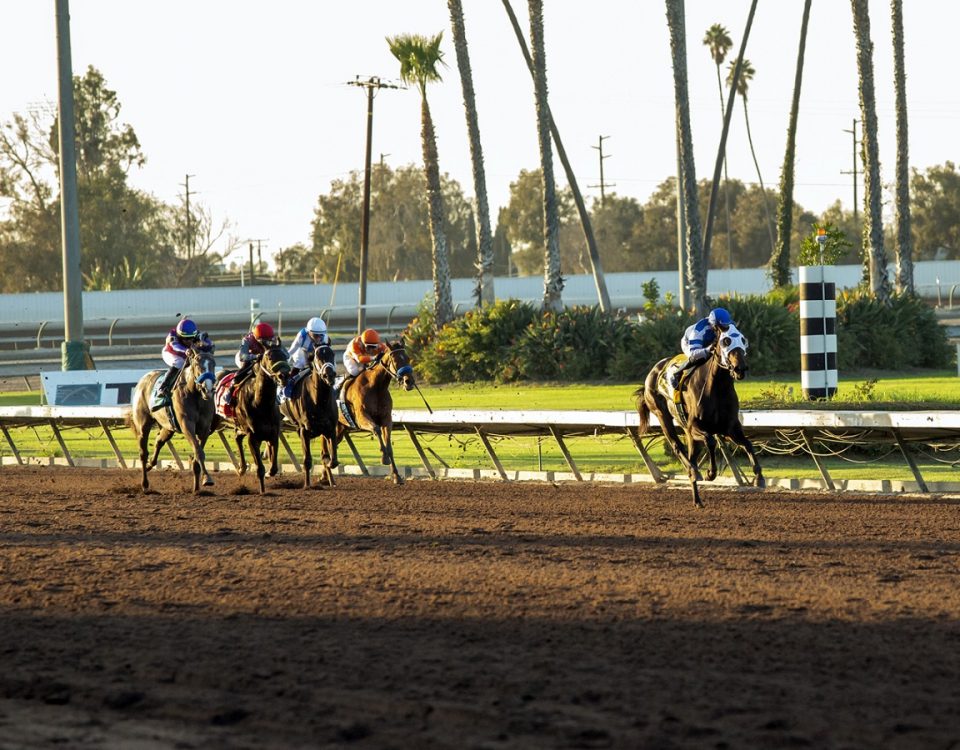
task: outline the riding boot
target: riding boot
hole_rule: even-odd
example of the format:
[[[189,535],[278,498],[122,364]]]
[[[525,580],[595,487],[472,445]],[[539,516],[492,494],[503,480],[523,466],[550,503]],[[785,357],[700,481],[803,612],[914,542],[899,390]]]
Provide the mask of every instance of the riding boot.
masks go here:
[[[339,398],[342,393],[345,386],[354,379],[354,376],[348,375],[341,375],[336,378],[333,387],[336,397]]]
[[[685,370],[690,368],[693,365],[688,357],[682,364],[673,367],[671,372],[669,374],[669,383],[672,390],[676,391],[679,385],[682,374]]]
[[[165,398],[169,398],[171,394],[171,391],[176,379],[180,372],[180,368],[175,365],[169,367],[159,388],[158,387],[157,395]]]

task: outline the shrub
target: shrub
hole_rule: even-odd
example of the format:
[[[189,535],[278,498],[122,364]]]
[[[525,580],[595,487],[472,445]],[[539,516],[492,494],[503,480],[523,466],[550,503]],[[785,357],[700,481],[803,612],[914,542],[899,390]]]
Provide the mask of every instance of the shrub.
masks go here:
[[[738,296],[719,300],[731,314],[739,330],[747,337],[749,344],[749,365],[751,373],[755,375],[798,371],[800,367],[800,339],[798,314],[783,305],[784,296],[764,297],[752,295],[743,297]]]
[[[611,356],[608,367],[609,376],[617,380],[635,382],[642,382],[651,368],[662,358],[672,356],[680,352],[680,341],[687,326],[694,322],[694,318],[679,310],[674,310],[672,315],[647,319],[631,325],[624,345]]]

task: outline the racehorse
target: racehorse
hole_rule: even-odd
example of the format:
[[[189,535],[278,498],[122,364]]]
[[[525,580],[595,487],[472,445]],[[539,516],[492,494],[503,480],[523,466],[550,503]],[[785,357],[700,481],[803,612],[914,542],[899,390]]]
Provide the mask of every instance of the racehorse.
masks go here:
[[[642,385],[636,392],[640,435],[648,430],[650,412],[655,412],[667,440],[688,471],[695,505],[703,507],[696,482],[701,480],[698,464],[702,442],[707,446],[710,463],[706,478],[710,482],[717,476],[716,436],[727,437],[745,449],[752,463],[755,486],[764,487],[765,481],[752,444],[745,435],[739,417],[739,402],[733,381],[743,379],[747,371],[747,340],[732,324],[713,346],[712,354],[706,362],[692,370],[680,388],[681,407],[685,415],[678,415],[677,405],[665,396],[664,371],[672,358],[661,359],[651,370]],[[687,446],[685,451],[680,441],[675,420],[685,432]]]
[[[157,380],[163,376],[163,371],[152,371],[143,376],[138,383],[134,393],[130,422],[138,439],[142,476],[141,485],[144,492],[149,488],[147,472],[156,466],[160,450],[178,432],[182,432],[192,451],[193,493],[199,492],[201,473],[204,477],[203,486],[210,486],[214,484],[205,466],[204,445],[211,432],[214,418],[214,359],[211,353],[189,348],[186,355],[186,362],[172,389],[171,396],[171,407],[151,411],[152,396]],[[151,460],[147,462],[149,434],[155,423],[160,429]]]
[[[281,404],[281,413],[296,425],[301,441],[303,456],[304,488],[310,487],[310,476],[313,463],[311,448],[311,439],[318,437],[322,439],[321,481],[325,481],[330,487],[335,485],[332,469],[337,466],[336,449],[337,423],[337,409],[332,386],[336,378],[335,357],[333,349],[327,344],[315,348],[311,359],[310,374],[294,386],[294,394]]]
[[[286,352],[281,347],[271,347],[258,357],[253,369],[253,375],[236,388],[234,395],[234,414],[232,418],[240,463],[238,475],[246,474],[247,464],[243,446],[244,437],[249,437],[250,450],[256,465],[260,492],[264,495],[266,470],[261,452],[261,445],[266,442],[270,467],[269,474],[272,478],[279,472],[278,455],[281,421],[277,398],[277,389],[283,387],[290,370]],[[228,374],[221,373],[218,383]]]
[[[400,485],[404,482],[396,467],[391,444],[393,402],[389,389],[390,383],[395,379],[407,392],[415,388],[414,374],[402,340],[387,342],[387,349],[381,354],[357,376],[343,385],[339,398],[345,402],[352,418],[353,424],[340,411],[336,439],[336,445],[350,429],[357,428],[372,432],[379,442],[382,464],[391,466],[393,482]]]

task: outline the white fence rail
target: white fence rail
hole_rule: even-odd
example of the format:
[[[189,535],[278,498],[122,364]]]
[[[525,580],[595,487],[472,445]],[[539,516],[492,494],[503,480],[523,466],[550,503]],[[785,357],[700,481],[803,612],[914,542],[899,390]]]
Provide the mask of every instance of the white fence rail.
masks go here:
[[[920,492],[931,491],[908,447],[908,443],[957,448],[960,444],[960,411],[837,412],[772,410],[741,412],[745,433],[754,441],[779,446],[780,452],[792,451],[808,455],[816,465],[825,488],[833,490],[839,486],[830,475],[821,457],[852,445],[886,444],[900,453]],[[550,437],[556,442],[575,480],[585,479],[566,443],[568,438],[623,434],[633,442],[654,481],[667,479],[648,453],[651,440],[637,435],[638,415],[631,411],[539,411],[399,410],[394,412],[394,427],[407,433],[429,477],[437,478],[440,473],[420,443],[420,434],[472,435],[480,439],[500,479],[510,479],[490,438],[527,436]],[[134,464],[122,455],[111,431],[124,426],[129,406],[97,407],[13,406],[0,408],[0,430],[17,463],[24,463],[12,432],[15,428],[45,426],[52,430],[68,464],[75,464],[61,430],[68,428],[103,430],[121,467]],[[746,482],[726,449],[722,452],[738,484]],[[349,436],[347,441],[362,474],[369,473]],[[284,438],[283,443],[294,465],[299,469],[298,461]],[[943,491],[960,491],[960,482],[945,485]],[[652,436],[659,439],[659,427],[652,415]],[[182,466],[171,441],[170,446],[176,462]],[[223,432],[219,435],[229,449]]]

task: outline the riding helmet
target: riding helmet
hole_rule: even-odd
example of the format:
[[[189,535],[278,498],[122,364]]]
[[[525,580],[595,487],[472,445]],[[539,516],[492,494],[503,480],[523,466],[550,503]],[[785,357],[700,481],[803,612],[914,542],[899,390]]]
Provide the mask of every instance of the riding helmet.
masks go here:
[[[177,335],[182,338],[195,338],[200,334],[197,326],[191,319],[184,318],[177,324],[176,329]]]
[[[275,336],[274,330],[270,324],[262,322],[255,324],[253,329],[253,333],[256,340],[262,343],[265,343],[273,340]]]
[[[366,346],[374,346],[380,344],[380,338],[378,332],[372,329],[365,329],[361,335],[361,341]]]
[[[720,328],[724,330],[732,324],[732,319],[728,311],[722,308],[715,308],[709,313],[708,320],[711,326]]]
[[[313,317],[307,322],[306,329],[308,333],[314,336],[322,335],[327,333],[327,327],[323,320],[319,317]]]

